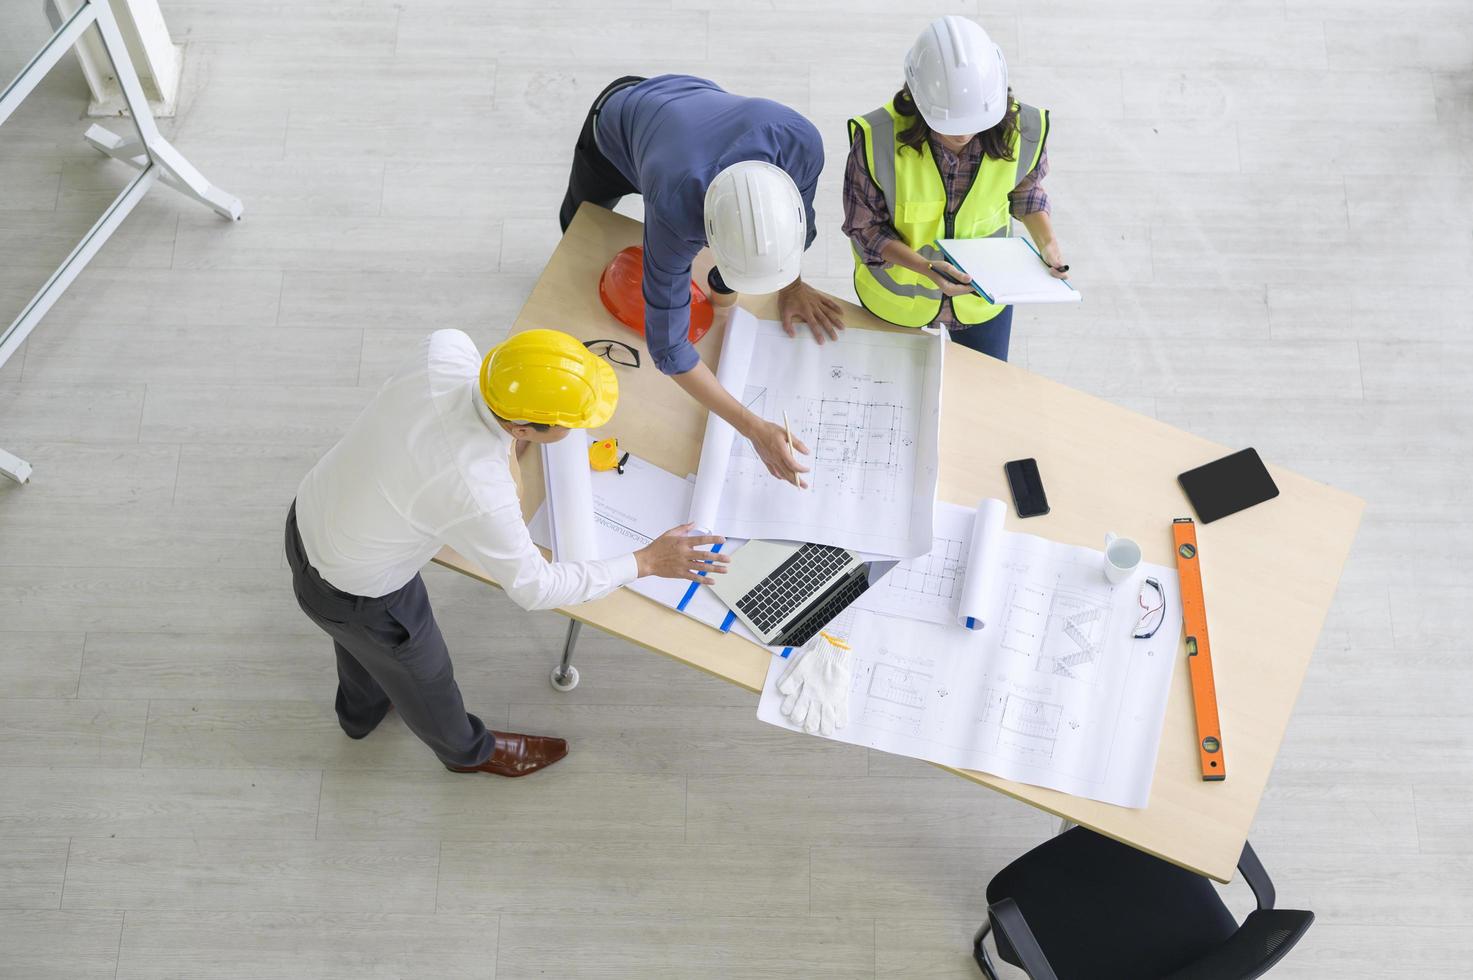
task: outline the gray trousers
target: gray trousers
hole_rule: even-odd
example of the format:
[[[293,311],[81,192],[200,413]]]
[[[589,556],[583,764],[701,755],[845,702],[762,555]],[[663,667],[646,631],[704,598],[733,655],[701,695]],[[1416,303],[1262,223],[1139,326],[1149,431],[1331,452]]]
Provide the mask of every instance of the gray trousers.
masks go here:
[[[350,737],[361,738],[373,730],[393,704],[409,728],[448,766],[473,767],[491,758],[495,741],[480,719],[466,711],[443,635],[436,624],[422,577],[418,575],[398,591],[373,599],[342,592],[325,581],[307,560],[298,529],[294,502],[285,523],[285,547],[297,601],[304,614],[333,639],[339,680],[335,709],[341,726]]]

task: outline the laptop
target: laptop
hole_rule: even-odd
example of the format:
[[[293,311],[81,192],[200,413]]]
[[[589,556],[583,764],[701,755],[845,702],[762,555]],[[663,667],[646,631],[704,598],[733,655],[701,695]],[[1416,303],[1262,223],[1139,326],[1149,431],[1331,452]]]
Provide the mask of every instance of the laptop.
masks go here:
[[[893,567],[894,562],[868,562],[851,550],[823,545],[751,540],[735,552],[726,574],[717,577],[711,589],[765,645],[801,647]]]

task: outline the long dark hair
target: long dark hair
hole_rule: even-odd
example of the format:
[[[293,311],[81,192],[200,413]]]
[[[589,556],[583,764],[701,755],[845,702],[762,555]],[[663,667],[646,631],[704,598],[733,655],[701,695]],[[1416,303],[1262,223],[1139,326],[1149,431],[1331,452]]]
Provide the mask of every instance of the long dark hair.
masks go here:
[[[1000,160],[1014,160],[1015,137],[1019,130],[1017,105],[1013,100],[1010,87],[1008,93],[1008,109],[1003,118],[991,128],[977,135],[984,157]],[[897,113],[911,118],[911,124],[897,135],[900,143],[919,154],[932,131],[918,110],[907,84],[901,88],[894,97],[893,104]]]

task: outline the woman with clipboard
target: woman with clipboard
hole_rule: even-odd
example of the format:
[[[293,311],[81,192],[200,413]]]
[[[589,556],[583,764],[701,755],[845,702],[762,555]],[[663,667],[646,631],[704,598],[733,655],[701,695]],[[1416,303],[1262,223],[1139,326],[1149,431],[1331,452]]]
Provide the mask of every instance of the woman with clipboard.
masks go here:
[[[947,261],[934,242],[944,238],[978,238],[1010,235],[1012,216],[1022,221],[1054,277],[1067,278],[1067,268],[1052,230],[1049,201],[1041,183],[1048,167],[1045,145],[1049,124],[1047,111],[1014,101],[1008,85],[1006,64],[999,48],[974,21],[946,15],[926,27],[904,60],[905,84],[890,103],[848,122],[852,144],[844,178],[845,230],[855,248],[855,291],[867,310],[900,327],[946,326],[954,342],[1006,361],[1011,331],[1012,307],[992,304],[970,285],[970,276]]]

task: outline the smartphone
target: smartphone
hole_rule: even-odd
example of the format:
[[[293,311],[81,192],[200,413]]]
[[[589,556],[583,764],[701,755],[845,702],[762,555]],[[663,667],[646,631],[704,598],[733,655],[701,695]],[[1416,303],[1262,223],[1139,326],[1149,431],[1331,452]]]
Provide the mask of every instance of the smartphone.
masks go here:
[[[1255,449],[1249,448],[1180,474],[1178,481],[1202,523],[1210,523],[1275,497],[1280,493]]]
[[[1028,458],[1007,462],[1004,467],[1016,510],[1020,518],[1049,514],[1050,509],[1042,483],[1036,459]]]

